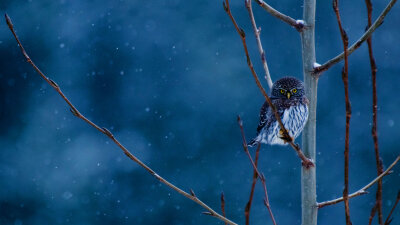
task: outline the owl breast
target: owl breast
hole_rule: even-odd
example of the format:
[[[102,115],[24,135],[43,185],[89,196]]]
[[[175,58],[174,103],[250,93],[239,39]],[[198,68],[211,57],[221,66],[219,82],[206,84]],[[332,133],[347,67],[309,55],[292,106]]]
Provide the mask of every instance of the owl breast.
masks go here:
[[[308,105],[301,103],[299,103],[284,110],[283,114],[281,118],[282,122],[292,138],[296,139],[302,131],[307,121],[308,117]],[[269,128],[269,132],[266,132],[266,136],[262,142],[270,144],[286,145],[286,143],[280,138],[281,136],[279,132],[280,128],[279,124],[276,120]]]

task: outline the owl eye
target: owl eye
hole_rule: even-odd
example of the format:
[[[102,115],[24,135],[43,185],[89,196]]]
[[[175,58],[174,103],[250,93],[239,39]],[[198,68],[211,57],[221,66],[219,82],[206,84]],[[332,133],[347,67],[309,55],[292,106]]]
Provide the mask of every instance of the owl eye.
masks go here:
[[[297,91],[297,89],[293,89],[292,92],[292,93],[296,93]]]
[[[283,94],[286,92],[282,89],[280,89],[280,93]]]

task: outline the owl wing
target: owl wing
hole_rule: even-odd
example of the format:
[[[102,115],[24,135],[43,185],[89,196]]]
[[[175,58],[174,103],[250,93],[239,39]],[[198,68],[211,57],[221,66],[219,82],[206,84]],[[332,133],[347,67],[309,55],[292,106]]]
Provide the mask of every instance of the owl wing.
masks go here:
[[[276,121],[275,115],[274,114],[272,110],[267,101],[263,104],[263,105],[260,111],[260,119],[259,124],[257,128],[257,133],[258,135],[265,126],[267,128]],[[282,117],[284,112],[283,108],[281,106],[280,108],[279,99],[271,99],[272,102],[275,106],[278,111],[279,116]]]

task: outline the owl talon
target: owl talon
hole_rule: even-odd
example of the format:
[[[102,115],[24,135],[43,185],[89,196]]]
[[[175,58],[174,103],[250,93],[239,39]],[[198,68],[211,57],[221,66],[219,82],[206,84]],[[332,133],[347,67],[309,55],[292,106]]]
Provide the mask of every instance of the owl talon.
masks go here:
[[[280,138],[284,141],[285,145],[287,142],[292,142],[293,140],[293,138],[288,134],[285,135],[284,131],[282,130],[284,129],[280,129],[279,132]]]

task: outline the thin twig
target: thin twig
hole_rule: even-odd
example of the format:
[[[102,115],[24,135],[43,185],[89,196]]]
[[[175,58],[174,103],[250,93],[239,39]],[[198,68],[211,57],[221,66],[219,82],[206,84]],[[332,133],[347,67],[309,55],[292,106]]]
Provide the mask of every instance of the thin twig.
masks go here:
[[[252,158],[249,152],[248,147],[245,136],[244,132],[243,123],[239,115],[237,118],[237,119],[241,132],[242,138],[242,142],[244,150],[248,157],[253,167],[253,168],[263,185],[264,193],[265,197],[264,202],[265,206],[266,206],[269,213],[272,221],[274,225],[276,225],[276,221],[275,220],[269,203],[269,199],[266,185],[265,176],[258,171],[257,167]]]
[[[262,173],[262,177],[261,182],[262,180],[265,195],[264,204],[267,208],[271,218],[274,225],[276,225],[276,223],[273,215],[272,212],[269,201],[269,198],[267,193],[267,189],[265,181],[265,177]]]
[[[284,126],[278,113],[277,112],[276,108],[272,103],[264,88],[263,88],[259,79],[255,71],[251,60],[248,51],[245,37],[245,33],[243,29],[238,26],[231,12],[229,4],[229,0],[224,0],[223,5],[224,9],[230,18],[234,26],[242,41],[247,60],[248,67],[249,67],[257,85],[263,95],[271,108],[283,132],[283,137],[292,147],[296,152],[298,156],[302,161],[302,165],[307,168],[314,166],[314,163],[304,155],[300,148],[298,144],[293,143],[293,139],[290,136],[287,130]]]
[[[344,167],[344,185],[343,196],[345,208],[346,225],[351,225],[349,203],[348,193],[349,179],[348,177],[349,173],[349,133],[351,113],[351,106],[349,98],[348,77],[348,54],[347,49],[348,43],[348,39],[347,35],[342,26],[338,4],[338,0],[333,0],[333,8],[335,12],[343,44],[344,52],[344,67],[342,71],[342,78],[344,86],[345,92],[346,117],[345,141],[344,160],[345,158]]]
[[[260,37],[261,28],[257,28],[252,8],[252,1],[250,0],[245,0],[245,5],[249,13],[250,18],[252,25],[254,33],[257,43],[258,48],[265,73],[265,79],[266,79],[270,90],[272,90],[272,86],[273,84],[268,67],[266,59],[266,57],[264,49],[263,49]]]
[[[348,53],[348,55],[352,54],[356,49],[360,47],[363,42],[367,40],[378,27],[382,24],[385,17],[397,1],[398,0],[391,0],[380,15],[369,28],[356,42],[347,49]],[[341,61],[344,57],[344,52],[343,52],[331,59],[322,65],[315,68],[314,69],[314,75],[318,77],[322,75],[322,72],[327,70],[332,66]]]
[[[191,200],[198,204],[207,210],[208,214],[225,222],[232,225],[238,225],[223,216],[219,214],[199,199],[196,196],[192,190],[190,194],[177,187],[159,175],[148,166],[137,158],[125,147],[119,142],[109,130],[105,128],[101,128],[81,114],[77,109],[65,95],[61,90],[59,86],[52,80],[43,74],[30,58],[23,47],[19,39],[16,34],[14,29],[11,20],[7,14],[5,14],[6,21],[20,48],[22,53],[26,59],[43,79],[58,92],[58,93],[70,107],[71,112],[77,117],[81,119],[111,139],[118,147],[122,149],[125,155],[133,161],[140,165],[142,167],[154,177],[178,193]]]
[[[286,15],[280,12],[272,7],[268,4],[262,0],[255,0],[260,6],[273,16],[279,19],[288,24],[297,30],[297,31],[302,32],[302,30],[305,28],[304,23],[299,22],[289,16]]]
[[[391,165],[382,173],[368,184],[357,191],[349,195],[349,199],[358,196],[363,195],[368,193],[367,190],[377,182],[390,173],[392,168],[397,164],[400,159],[400,156],[397,156],[397,157]],[[319,203],[318,204],[318,208],[321,208],[330,205],[336,204],[343,201],[343,197],[339,197],[341,198],[334,199],[332,200]]]
[[[221,208],[222,214],[225,218],[226,217],[225,208],[225,199],[223,191],[221,194]],[[226,225],[227,225],[226,221],[225,224]]]
[[[245,208],[245,213],[246,225],[249,225],[250,217],[250,211],[254,194],[255,186],[257,181],[258,175],[257,171],[254,168],[253,170],[253,180],[252,182],[250,196]],[[259,156],[259,155],[261,144],[259,143],[256,150],[254,164],[255,162],[255,166],[257,167]]]
[[[373,100],[372,109],[372,121],[373,119],[372,131],[371,131],[374,143],[375,157],[376,161],[377,173],[378,177],[383,171],[382,163],[380,157],[378,141],[377,128],[377,91],[376,78],[377,68],[375,60],[373,55],[372,40],[372,34],[367,40],[369,55],[371,69],[372,87],[372,96]],[[382,206],[382,180],[380,180],[377,185],[375,209],[378,213],[378,221],[380,225],[383,225]],[[371,0],[365,0],[367,10],[368,24],[367,28],[371,27],[372,23],[372,11],[373,9]]]
[[[377,209],[377,205],[375,204],[372,209],[370,215],[369,219],[369,223],[367,224],[371,225],[374,217],[375,217],[375,216]]]
[[[342,78],[344,85],[345,92],[346,114],[345,144],[344,157],[345,160],[344,165],[345,169],[344,170],[344,184],[343,197],[345,205],[346,224],[351,225],[349,206],[348,192],[348,188],[349,184],[348,185],[349,162],[349,133],[351,113],[351,107],[349,99],[348,86],[348,55],[347,50],[348,42],[348,38],[346,33],[342,27],[338,5],[338,0],[333,0],[333,8],[335,12],[343,43],[344,51],[344,59],[345,63],[342,72]]]
[[[389,225],[391,222],[393,218],[391,218],[391,216],[400,200],[400,192],[399,190],[397,196],[396,201],[393,206],[390,212],[385,221],[384,225]]]

